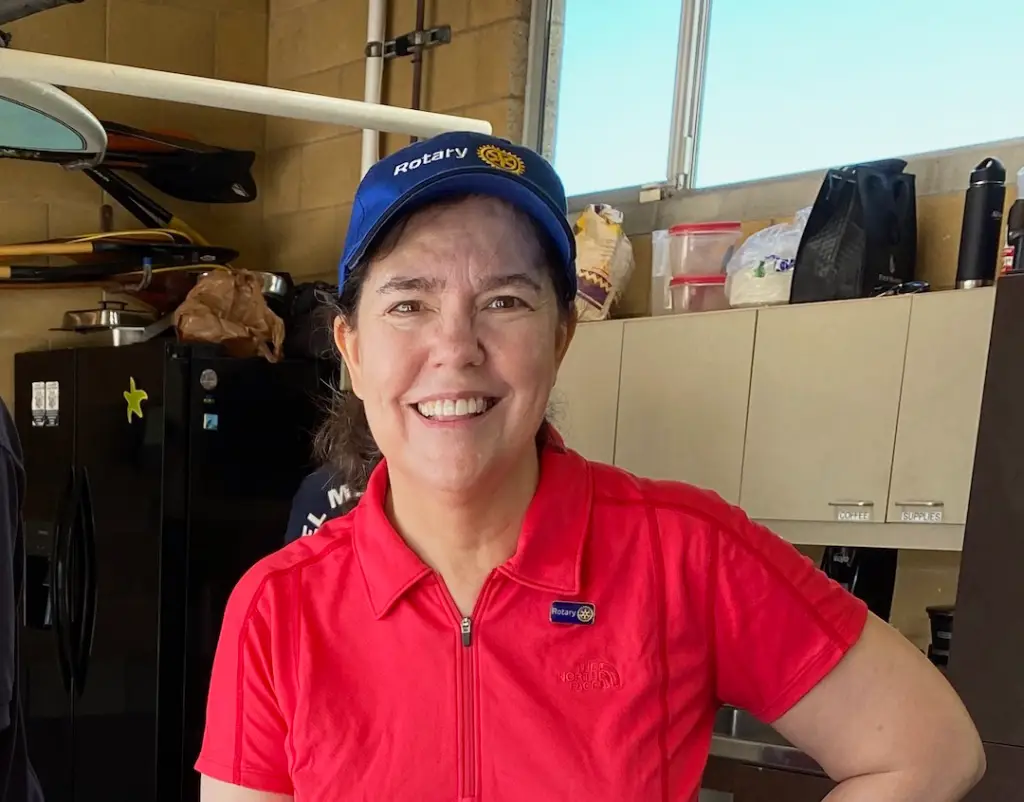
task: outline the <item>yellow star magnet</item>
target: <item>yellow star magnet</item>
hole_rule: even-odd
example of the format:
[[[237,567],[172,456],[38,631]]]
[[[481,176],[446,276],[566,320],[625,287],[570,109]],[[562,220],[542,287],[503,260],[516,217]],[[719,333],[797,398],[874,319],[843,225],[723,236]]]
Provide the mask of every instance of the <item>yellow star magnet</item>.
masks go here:
[[[130,389],[122,393],[127,403],[127,418],[129,423],[131,423],[133,413],[141,419],[143,418],[142,402],[148,400],[148,395],[146,391],[137,388],[134,377],[130,377]]]

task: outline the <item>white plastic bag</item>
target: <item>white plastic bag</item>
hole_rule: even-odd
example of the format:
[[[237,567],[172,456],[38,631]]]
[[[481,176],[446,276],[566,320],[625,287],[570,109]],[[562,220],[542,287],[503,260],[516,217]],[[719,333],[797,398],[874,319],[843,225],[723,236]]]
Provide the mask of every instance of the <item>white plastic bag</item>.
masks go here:
[[[725,289],[731,307],[756,306],[789,303],[793,267],[802,235],[812,208],[807,206],[796,213],[792,222],[773,225],[753,234],[735,251],[726,268],[727,275]]]

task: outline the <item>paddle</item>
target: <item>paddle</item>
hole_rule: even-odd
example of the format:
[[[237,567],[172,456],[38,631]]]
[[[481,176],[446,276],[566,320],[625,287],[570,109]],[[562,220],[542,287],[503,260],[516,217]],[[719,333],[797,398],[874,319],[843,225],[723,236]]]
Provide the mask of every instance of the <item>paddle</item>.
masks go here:
[[[0,287],[16,284],[53,284],[90,282],[143,272],[138,262],[131,260],[120,262],[112,262],[83,265],[57,266],[0,265]],[[165,272],[209,267],[205,265],[189,265],[154,261],[150,266],[151,274],[156,275]]]
[[[111,169],[131,171],[164,193],[185,201],[222,204],[251,202],[257,198],[258,189],[250,171],[256,157],[254,152],[212,146],[182,135],[146,131],[107,121],[101,121],[108,135],[108,148],[101,166]]]
[[[165,242],[187,244],[192,242],[191,238],[182,232],[170,229],[148,228],[144,229],[128,229],[121,231],[98,232],[87,234],[70,236],[37,241],[33,243],[13,243],[19,245],[76,242],[113,239],[129,239],[144,242]]]
[[[126,179],[107,168],[101,167],[87,168],[81,171],[98,185],[145,226],[158,229],[172,229],[183,233],[195,244],[208,244],[204,237],[191,227],[133,185]]]
[[[29,243],[0,246],[0,258],[65,256],[69,257],[105,254],[133,260],[137,263],[147,259],[169,264],[208,264],[229,262],[239,256],[237,251],[227,248],[186,243],[169,243],[143,242],[127,239],[96,239],[83,241]]]

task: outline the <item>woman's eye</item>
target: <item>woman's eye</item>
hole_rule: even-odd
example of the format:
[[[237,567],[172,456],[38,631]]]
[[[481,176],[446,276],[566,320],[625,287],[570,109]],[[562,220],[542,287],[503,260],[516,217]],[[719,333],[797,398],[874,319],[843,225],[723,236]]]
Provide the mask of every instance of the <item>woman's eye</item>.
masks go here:
[[[421,310],[421,304],[417,301],[404,301],[396,304],[391,308],[390,312],[404,315],[413,314]]]
[[[505,310],[525,307],[525,304],[521,299],[511,296],[500,296],[492,299],[488,304],[489,308]]]

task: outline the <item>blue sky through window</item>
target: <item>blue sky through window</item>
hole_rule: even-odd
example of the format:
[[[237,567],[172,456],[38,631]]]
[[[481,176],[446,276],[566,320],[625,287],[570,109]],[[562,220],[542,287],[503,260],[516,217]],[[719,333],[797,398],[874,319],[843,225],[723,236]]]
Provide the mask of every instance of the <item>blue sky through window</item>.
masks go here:
[[[946,149],[1024,135],[1024,101],[1014,95],[1021,59],[1013,37],[1024,28],[1024,1],[1003,0],[860,0],[856,4],[829,0],[713,0],[695,181],[699,187],[763,178],[846,163]],[[680,7],[680,0],[566,0],[566,18],[554,160],[571,196],[666,179]]]

